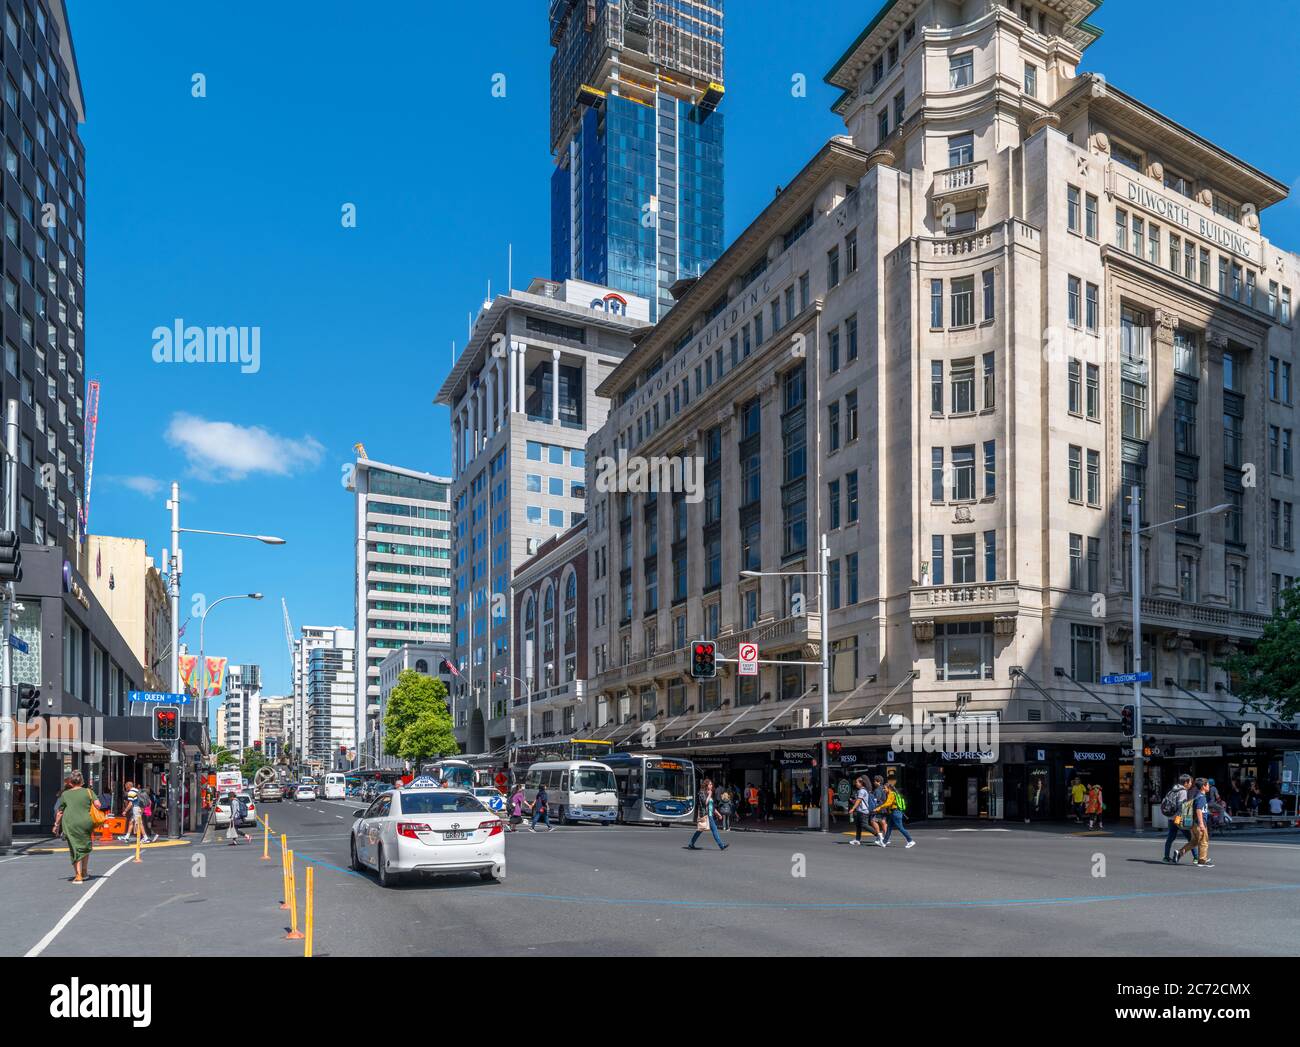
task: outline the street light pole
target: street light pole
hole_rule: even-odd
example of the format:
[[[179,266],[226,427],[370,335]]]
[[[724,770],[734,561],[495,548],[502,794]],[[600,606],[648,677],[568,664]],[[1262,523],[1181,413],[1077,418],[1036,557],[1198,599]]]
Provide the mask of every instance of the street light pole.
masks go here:
[[[179,493],[179,483],[173,482],[171,486],[171,497],[167,503],[171,516],[171,560],[169,572],[169,587],[171,622],[171,690],[173,694],[181,694],[179,638],[179,604],[180,578],[182,571],[182,554],[180,546]],[[168,784],[168,837],[176,840],[181,834],[179,793],[176,787],[179,759],[179,739],[172,742],[169,757]]]
[[[1134,778],[1133,791],[1135,832],[1143,833],[1145,821],[1143,807],[1145,765],[1143,739],[1142,702],[1142,647],[1141,614],[1142,586],[1140,548],[1140,533],[1139,488],[1135,484],[1130,491],[1131,566],[1132,585],[1133,671],[1140,678],[1134,681],[1134,736],[1132,740],[1134,759]]]
[[[12,795],[15,759],[15,705],[13,695],[13,664],[9,638],[12,628],[12,613],[16,587],[11,581],[0,596],[3,601],[3,634],[0,638],[1,650],[0,681],[0,854],[5,854],[13,842],[13,822]],[[5,431],[3,526],[6,531],[16,531],[18,428],[18,400],[10,399],[7,404]]]
[[[820,628],[821,668],[821,691],[823,736],[821,742],[821,832],[829,832],[829,786],[828,748],[825,731],[829,726],[829,594],[828,590],[829,570],[829,548],[827,535],[823,533],[821,538],[819,583],[821,616]]]

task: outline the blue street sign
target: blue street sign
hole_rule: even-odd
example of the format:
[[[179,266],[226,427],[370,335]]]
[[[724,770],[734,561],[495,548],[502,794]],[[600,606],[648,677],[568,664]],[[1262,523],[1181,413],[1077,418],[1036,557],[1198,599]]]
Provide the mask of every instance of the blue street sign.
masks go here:
[[[14,634],[10,634],[8,638],[9,645],[14,648],[23,653],[29,653],[29,648],[27,643]]]
[[[182,694],[158,692],[130,691],[128,696],[131,703],[150,703],[184,705],[191,704],[191,696],[187,694]]]
[[[1127,674],[1108,675],[1101,677],[1101,683],[1106,685],[1119,684],[1129,684],[1138,682],[1145,683],[1149,683],[1153,680],[1151,672],[1142,672],[1135,674],[1131,673]]]

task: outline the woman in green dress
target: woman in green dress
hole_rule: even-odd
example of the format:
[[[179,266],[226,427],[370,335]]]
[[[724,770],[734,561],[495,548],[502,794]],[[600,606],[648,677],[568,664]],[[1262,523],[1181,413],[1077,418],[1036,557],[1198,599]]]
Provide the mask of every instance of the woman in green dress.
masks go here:
[[[84,780],[80,771],[74,771],[67,779],[59,801],[54,828],[56,837],[61,831],[68,845],[75,873],[72,883],[83,883],[88,881],[88,862],[92,847],[92,829],[91,807],[101,807],[90,790],[84,787]]]

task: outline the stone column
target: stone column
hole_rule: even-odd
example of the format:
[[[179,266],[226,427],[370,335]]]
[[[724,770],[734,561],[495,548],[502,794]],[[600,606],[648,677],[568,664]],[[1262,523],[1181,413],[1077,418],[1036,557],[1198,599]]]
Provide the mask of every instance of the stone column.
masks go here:
[[[561,352],[557,349],[552,351],[552,424],[558,426],[560,421],[559,401],[560,389],[560,378],[559,371]]]
[[[495,367],[489,362],[484,372],[482,385],[485,395],[485,414],[486,420],[485,443],[493,437],[497,430],[498,418],[497,414],[496,375]]]
[[[498,398],[497,409],[498,429],[504,428],[507,419],[506,402],[506,385],[505,368],[506,360],[504,356],[496,358],[495,367],[497,396]]]
[[[1173,403],[1173,335],[1179,324],[1179,316],[1166,310],[1156,309],[1148,358],[1148,388],[1149,433],[1147,479],[1148,505],[1148,524],[1159,524],[1174,517],[1175,465]],[[1150,532],[1149,556],[1153,596],[1177,598],[1179,592],[1176,556],[1176,528],[1168,525]]]
[[[764,450],[760,465],[762,513],[761,546],[763,571],[779,571],[783,552],[783,521],[781,511],[781,492],[783,477],[784,453],[781,420],[781,390],[776,379],[770,375],[760,381],[756,391],[760,399],[761,444]],[[773,576],[759,579],[760,593],[758,621],[768,621],[783,615],[778,614],[785,579]],[[815,434],[818,419],[810,418],[805,433]],[[809,436],[809,447],[813,446],[813,438]],[[813,589],[809,584],[804,591]]]
[[[1199,508],[1203,510],[1226,502],[1226,493],[1223,479],[1224,447],[1223,410],[1223,355],[1228,343],[1227,337],[1211,330],[1206,336],[1201,371],[1201,402],[1198,406],[1198,431],[1201,453],[1198,489]],[[1225,563],[1221,554],[1227,531],[1227,520],[1223,515],[1215,514],[1198,520],[1202,537],[1202,548],[1208,552],[1208,559],[1202,558],[1200,569],[1202,588],[1201,596],[1206,603],[1227,606]]]

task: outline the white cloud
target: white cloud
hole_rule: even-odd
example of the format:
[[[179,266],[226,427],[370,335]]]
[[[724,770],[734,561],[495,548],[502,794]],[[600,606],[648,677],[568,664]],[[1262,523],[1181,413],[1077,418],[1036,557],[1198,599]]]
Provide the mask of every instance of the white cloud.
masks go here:
[[[278,476],[289,476],[300,468],[316,466],[322,458],[325,447],[309,435],[297,440],[276,435],[259,426],[241,426],[230,422],[212,421],[185,413],[173,415],[166,434],[169,441],[181,448],[193,470],[214,481],[241,479],[251,473],[266,473]]]
[[[163,488],[163,482],[153,477],[138,475],[140,476],[108,476],[103,478],[109,483],[126,488],[146,497],[156,496]]]

